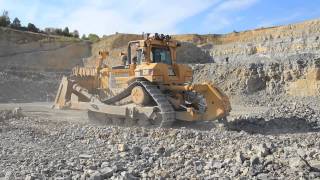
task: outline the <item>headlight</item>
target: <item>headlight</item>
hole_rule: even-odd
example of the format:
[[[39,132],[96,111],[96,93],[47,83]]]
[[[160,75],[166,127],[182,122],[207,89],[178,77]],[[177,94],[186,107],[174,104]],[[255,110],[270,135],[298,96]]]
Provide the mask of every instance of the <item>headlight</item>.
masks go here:
[[[154,75],[154,70],[152,69],[142,69],[144,70],[139,70],[135,71],[135,76],[150,76]]]
[[[154,75],[154,73],[153,69],[144,69],[143,71],[142,69],[142,74],[143,76],[150,75]]]

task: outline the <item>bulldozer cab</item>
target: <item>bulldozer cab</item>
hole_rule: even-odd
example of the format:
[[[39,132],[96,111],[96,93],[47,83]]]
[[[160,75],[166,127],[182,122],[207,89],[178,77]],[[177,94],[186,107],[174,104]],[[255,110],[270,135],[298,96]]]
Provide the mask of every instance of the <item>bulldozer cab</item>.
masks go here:
[[[160,35],[156,34],[152,35],[147,34],[143,40],[136,41],[132,41],[128,43],[128,54],[129,64],[154,63],[161,63],[171,65],[173,64],[176,56],[175,54],[176,52],[176,47],[180,46],[180,45],[177,41],[171,40],[171,36]]]
[[[186,65],[176,63],[176,49],[181,45],[177,40],[172,40],[170,36],[156,33],[152,35],[148,34],[145,35],[143,40],[131,41],[128,43],[127,56],[127,62],[128,66],[127,68],[131,70],[133,75],[135,76],[131,78],[142,78],[146,79],[151,82],[161,83],[166,84],[181,84],[189,82],[192,78],[192,72],[191,68]]]

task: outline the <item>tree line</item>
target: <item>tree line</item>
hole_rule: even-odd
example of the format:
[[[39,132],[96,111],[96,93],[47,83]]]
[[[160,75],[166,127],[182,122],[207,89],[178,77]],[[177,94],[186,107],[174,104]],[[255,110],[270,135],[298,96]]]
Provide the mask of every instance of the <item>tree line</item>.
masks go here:
[[[34,25],[33,23],[28,23],[27,26],[23,26],[21,23],[21,22],[17,17],[11,22],[8,11],[3,11],[3,13],[0,17],[0,27],[5,27],[23,31],[28,31],[32,32],[45,34],[52,35],[56,35],[69,37],[80,38],[79,36],[79,31],[77,30],[70,32],[68,27],[63,28],[65,29],[57,28],[46,28],[43,30],[42,30]],[[95,34],[89,34],[88,37],[84,34],[81,38],[81,39],[85,40],[89,40],[95,42],[99,40],[99,36]]]

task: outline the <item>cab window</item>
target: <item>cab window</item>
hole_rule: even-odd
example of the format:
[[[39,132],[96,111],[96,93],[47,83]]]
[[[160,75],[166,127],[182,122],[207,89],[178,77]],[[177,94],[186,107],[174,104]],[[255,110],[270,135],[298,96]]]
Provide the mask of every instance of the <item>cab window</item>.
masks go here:
[[[142,60],[142,50],[140,49],[138,50],[137,51],[137,60],[136,64],[141,64]]]
[[[155,63],[159,63],[172,64],[171,55],[169,48],[157,47],[152,47],[151,51],[152,53],[152,61]]]

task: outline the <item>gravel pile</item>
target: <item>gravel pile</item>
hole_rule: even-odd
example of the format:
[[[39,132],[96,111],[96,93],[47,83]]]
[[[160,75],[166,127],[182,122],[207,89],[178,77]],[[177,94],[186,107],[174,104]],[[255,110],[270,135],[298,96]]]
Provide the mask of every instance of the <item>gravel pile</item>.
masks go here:
[[[279,118],[286,119],[298,119],[305,120],[311,127],[318,128],[320,127],[320,121],[319,117],[320,113],[314,109],[309,106],[305,104],[299,103],[293,103],[291,104],[283,104],[280,106],[276,108],[271,108],[273,109],[266,113],[268,113],[268,117],[275,119],[277,118],[278,120]]]
[[[302,133],[314,131],[314,132],[319,131],[320,125],[320,111],[312,107],[307,104],[294,102],[286,102],[282,101],[281,105],[277,106],[270,107],[266,112],[252,115],[241,115],[231,120],[228,126],[230,130],[235,130],[239,131],[243,130],[249,133],[274,134],[285,133],[295,133],[299,132]]]
[[[45,117],[41,118],[22,117],[7,119],[7,124],[0,124],[0,176],[9,179],[45,179],[51,177],[58,179],[145,179],[163,178],[182,179],[212,179],[216,178],[237,179],[300,179],[320,178],[320,141],[319,143],[320,133],[316,132],[271,135],[251,134],[244,131],[227,131],[216,129],[205,131],[184,128],[176,129],[148,129],[136,127],[132,128],[95,126],[90,124],[84,125],[77,125],[61,121],[51,121]]]

